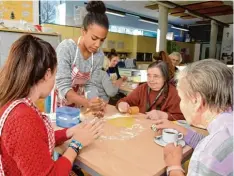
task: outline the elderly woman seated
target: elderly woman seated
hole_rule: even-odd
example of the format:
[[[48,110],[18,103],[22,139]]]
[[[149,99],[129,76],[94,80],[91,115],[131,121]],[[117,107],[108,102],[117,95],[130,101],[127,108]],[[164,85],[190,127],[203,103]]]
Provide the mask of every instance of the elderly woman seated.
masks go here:
[[[147,82],[139,86],[128,95],[128,96],[121,99],[117,102],[117,109],[121,112],[128,112],[130,106],[138,106],[141,113],[146,113],[148,118],[153,119],[164,119],[175,120],[184,119],[179,107],[180,101],[176,88],[171,84],[169,82],[169,76],[167,64],[163,61],[157,60],[157,61],[149,65],[147,72]]]
[[[156,120],[155,122],[157,129],[171,128],[183,133],[185,137],[184,139],[186,143],[194,149],[190,162],[187,175],[196,176],[220,175],[225,176],[233,175],[233,71],[224,64],[215,59],[208,59],[206,60],[198,61],[188,66],[178,74],[178,85],[177,87],[180,98],[181,98],[180,107],[188,123],[207,129],[210,134],[206,137],[197,133],[191,129],[188,129],[177,125],[166,120]],[[165,161],[168,167],[167,170],[170,176],[180,176],[185,175],[181,166],[182,154],[182,147],[177,145],[177,147],[172,144],[168,144],[165,148],[164,153]]]
[[[179,66],[182,61],[182,57],[180,53],[178,52],[172,52],[169,56],[170,60],[171,60],[173,67],[174,65],[175,71],[178,71],[178,68],[175,66]]]

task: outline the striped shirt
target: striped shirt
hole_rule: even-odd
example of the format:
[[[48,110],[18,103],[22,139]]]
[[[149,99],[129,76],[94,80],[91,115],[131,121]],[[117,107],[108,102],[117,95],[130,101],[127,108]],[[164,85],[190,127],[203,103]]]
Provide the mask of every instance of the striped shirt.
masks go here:
[[[188,145],[195,149],[191,158],[188,170],[188,176],[233,176],[233,112],[224,112],[226,113],[219,114],[216,119],[209,124],[207,129],[210,134],[206,137],[191,130],[189,130],[187,135],[185,136],[185,140]]]

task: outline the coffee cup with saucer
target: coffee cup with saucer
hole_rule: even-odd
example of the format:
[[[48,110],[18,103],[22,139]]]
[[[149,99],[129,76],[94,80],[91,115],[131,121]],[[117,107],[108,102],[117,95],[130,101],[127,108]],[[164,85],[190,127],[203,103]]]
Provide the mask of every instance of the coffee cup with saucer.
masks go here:
[[[178,132],[177,130],[171,129],[164,129],[161,136],[159,136],[155,137],[154,142],[161,146],[165,146],[170,143],[173,143],[177,145],[181,145],[183,148],[185,145],[185,141],[183,139],[183,134]]]

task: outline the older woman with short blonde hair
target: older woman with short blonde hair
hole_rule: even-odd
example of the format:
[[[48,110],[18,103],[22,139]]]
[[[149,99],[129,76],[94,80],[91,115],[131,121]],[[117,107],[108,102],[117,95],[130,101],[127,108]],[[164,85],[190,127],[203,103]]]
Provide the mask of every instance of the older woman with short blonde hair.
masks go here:
[[[187,145],[191,146],[194,150],[193,154],[191,158],[188,170],[188,175],[197,176],[220,175],[224,176],[233,175],[233,71],[224,64],[214,59],[208,59],[196,62],[188,66],[178,73],[178,84],[177,89],[181,99],[180,108],[188,123],[197,126],[204,128],[208,130],[209,135],[205,137],[189,128],[185,128],[172,123],[166,120],[158,120],[155,122],[157,129],[172,128],[184,134],[184,139]],[[164,150],[165,161],[168,167],[167,171],[170,176],[180,176],[184,175],[181,165],[182,155],[182,146],[175,146],[169,143]]]

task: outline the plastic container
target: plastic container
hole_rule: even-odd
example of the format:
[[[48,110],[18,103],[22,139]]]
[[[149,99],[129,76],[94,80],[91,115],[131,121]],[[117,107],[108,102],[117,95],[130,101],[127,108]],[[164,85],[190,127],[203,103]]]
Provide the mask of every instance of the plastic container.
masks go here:
[[[60,107],[56,109],[56,125],[63,128],[69,128],[78,124],[79,122],[80,124],[80,109],[71,107],[69,107],[63,106],[65,107]]]

